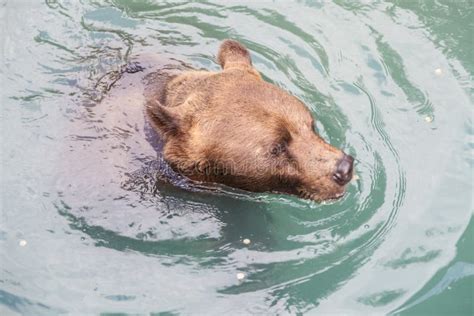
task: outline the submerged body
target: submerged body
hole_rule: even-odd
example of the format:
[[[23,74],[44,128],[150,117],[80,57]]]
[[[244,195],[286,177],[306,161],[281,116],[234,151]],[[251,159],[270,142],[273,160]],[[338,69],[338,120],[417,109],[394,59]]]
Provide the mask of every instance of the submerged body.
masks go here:
[[[337,198],[343,195],[345,185],[351,180],[353,159],[338,149],[326,143],[314,130],[314,119],[304,104],[296,98],[279,88],[264,81],[252,65],[248,50],[238,42],[227,40],[222,44],[218,54],[218,61],[222,68],[221,72],[189,71],[176,74],[162,72],[159,84],[147,96],[147,113],[153,126],[160,134],[164,141],[163,156],[173,169],[196,181],[215,182],[255,192],[269,191],[289,193],[318,201]]]

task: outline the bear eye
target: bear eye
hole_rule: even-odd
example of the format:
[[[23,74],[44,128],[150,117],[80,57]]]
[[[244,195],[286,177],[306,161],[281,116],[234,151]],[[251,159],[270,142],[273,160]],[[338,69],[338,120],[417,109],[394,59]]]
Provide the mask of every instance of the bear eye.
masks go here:
[[[315,120],[312,120],[310,124],[311,127],[313,131],[317,132],[317,125]]]
[[[274,156],[278,156],[285,152],[286,152],[286,144],[277,144],[273,146],[271,150],[271,154]]]

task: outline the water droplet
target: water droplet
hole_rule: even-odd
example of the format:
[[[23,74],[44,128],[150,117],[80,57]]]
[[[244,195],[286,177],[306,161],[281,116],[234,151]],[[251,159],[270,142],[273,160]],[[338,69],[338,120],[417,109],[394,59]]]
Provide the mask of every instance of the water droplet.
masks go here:
[[[431,123],[433,121],[433,117],[431,116],[426,116],[425,119],[426,122]]]
[[[365,224],[364,227],[365,229],[369,229],[367,228],[371,227],[367,224]]]
[[[245,278],[245,274],[241,272],[238,272],[236,276],[238,280],[243,280]]]
[[[443,73],[442,69],[440,68],[436,68],[435,71],[434,71],[437,76],[441,76]]]
[[[245,240],[244,238],[242,242],[244,243],[242,244],[249,245],[251,242],[251,240],[247,238]]]
[[[27,241],[25,240],[21,240],[20,239],[19,244],[21,247],[25,247],[27,245]]]

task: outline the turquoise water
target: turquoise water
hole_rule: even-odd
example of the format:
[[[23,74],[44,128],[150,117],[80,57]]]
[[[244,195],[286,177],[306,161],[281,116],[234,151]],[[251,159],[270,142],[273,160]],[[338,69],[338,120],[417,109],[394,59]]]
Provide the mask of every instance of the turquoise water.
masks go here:
[[[235,314],[403,314],[473,314],[474,250],[474,226],[472,200],[473,132],[474,4],[469,1],[393,1],[387,2],[317,1],[233,2],[73,1],[7,1],[0,4],[2,51],[1,83],[2,91],[1,131],[0,312],[7,315],[96,314],[102,313]],[[196,192],[156,181],[156,152],[150,140],[143,112],[142,78],[145,73],[168,62],[181,62],[198,69],[218,70],[215,58],[219,44],[224,38],[236,38],[250,49],[255,66],[266,79],[304,100],[317,119],[317,129],[326,140],[356,157],[356,178],[343,199],[321,205],[284,195],[246,193],[230,189]],[[147,67],[145,72],[123,73],[124,67],[134,61]]]

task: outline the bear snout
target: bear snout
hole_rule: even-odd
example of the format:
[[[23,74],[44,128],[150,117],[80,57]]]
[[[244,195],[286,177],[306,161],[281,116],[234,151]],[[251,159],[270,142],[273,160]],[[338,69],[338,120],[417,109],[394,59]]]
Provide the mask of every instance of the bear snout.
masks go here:
[[[354,159],[351,155],[344,154],[343,156],[338,163],[336,167],[336,169],[333,175],[333,179],[338,185],[343,186],[350,182],[352,178],[353,170],[353,165]]]

